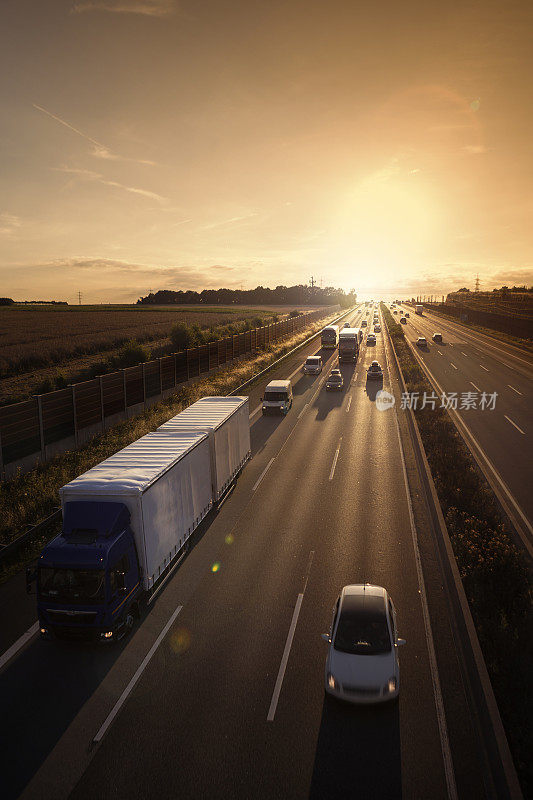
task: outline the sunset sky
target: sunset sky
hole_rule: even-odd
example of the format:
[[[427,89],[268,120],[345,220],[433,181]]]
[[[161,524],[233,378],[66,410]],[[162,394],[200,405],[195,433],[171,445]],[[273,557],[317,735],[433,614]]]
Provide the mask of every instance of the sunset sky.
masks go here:
[[[533,2],[494,1],[433,3],[426,0],[383,0],[379,3],[337,0],[2,0],[0,7],[0,294],[20,299],[53,298],[74,302],[79,289],[85,302],[130,302],[150,289],[272,286],[307,282],[310,276],[363,295],[439,293],[472,284],[478,271],[482,288],[533,281],[533,46]]]

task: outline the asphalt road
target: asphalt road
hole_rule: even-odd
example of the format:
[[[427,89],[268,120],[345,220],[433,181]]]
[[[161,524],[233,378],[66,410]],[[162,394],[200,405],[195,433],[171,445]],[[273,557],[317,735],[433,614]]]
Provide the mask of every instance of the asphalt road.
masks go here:
[[[407,338],[414,344],[419,336],[425,336],[428,342],[427,348],[417,348],[418,353],[445,393],[455,392],[459,400],[457,412],[482,449],[509,490],[531,526],[533,522],[533,496],[531,490],[533,475],[531,452],[532,419],[530,403],[532,395],[533,359],[529,354],[467,329],[459,323],[451,322],[426,311],[419,317],[409,308],[410,316],[405,327]],[[462,400],[468,392],[477,398],[477,408],[461,408]],[[480,408],[481,394],[496,395],[493,409],[490,399],[485,409]],[[433,342],[432,337],[435,331],[443,333],[443,344]]]
[[[476,731],[423,498],[399,411],[379,411],[374,400],[379,386],[366,384],[366,368],[375,357],[385,366],[385,387],[398,391],[395,379],[391,382],[383,334],[375,347],[364,347],[356,367],[342,366],[346,386],[341,394],[327,394],[322,387],[328,371],[317,377],[294,376],[294,406],[285,419],[252,416],[252,458],[227,502],[201,526],[193,548],[129,640],[110,650],[72,647],[33,640],[3,671],[0,698],[10,724],[10,737],[2,751],[2,775],[7,797],[16,797],[29,782],[23,797],[122,798],[211,798],[490,797],[479,736]],[[319,634],[329,628],[332,607],[343,584],[367,581],[387,586],[397,606],[399,631],[408,641],[401,653],[401,684],[399,704],[357,709],[324,698],[325,645]],[[179,612],[98,746],[92,740],[175,612]],[[315,344],[291,359],[267,378],[288,377],[310,352],[321,352]],[[261,385],[250,393],[252,413],[262,391]],[[441,691],[443,703],[439,720],[436,707]],[[406,454],[403,463],[398,431]],[[433,643],[438,671],[432,664]],[[328,370],[337,357],[329,354]],[[357,325],[363,311],[353,315]]]

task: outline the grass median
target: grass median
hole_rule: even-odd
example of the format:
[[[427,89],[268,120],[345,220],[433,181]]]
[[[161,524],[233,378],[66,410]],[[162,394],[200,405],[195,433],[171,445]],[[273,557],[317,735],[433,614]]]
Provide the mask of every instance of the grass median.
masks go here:
[[[316,332],[340,312],[336,312],[314,323],[293,336],[268,346],[249,358],[232,363],[212,374],[180,387],[172,397],[158,403],[137,416],[122,422],[90,440],[86,445],[77,450],[69,451],[34,469],[0,485],[0,504],[3,510],[0,520],[0,544],[7,544],[23,532],[29,526],[50,515],[59,504],[59,488],[79,475],[157,427],[201,397],[208,395],[220,396],[230,393]],[[44,543],[50,539],[53,532],[49,530],[46,534],[22,547],[15,554],[0,565],[0,583],[19,570],[39,553]]]
[[[490,487],[445,409],[428,407],[414,411],[461,576],[515,763],[525,796],[533,796],[533,771],[531,761],[533,738],[531,722],[533,715],[533,691],[531,685],[533,626],[531,579],[525,555],[515,544]],[[412,353],[406,340],[403,327],[395,321],[387,307],[382,303],[382,310],[402,370],[408,393],[431,394],[434,389]]]

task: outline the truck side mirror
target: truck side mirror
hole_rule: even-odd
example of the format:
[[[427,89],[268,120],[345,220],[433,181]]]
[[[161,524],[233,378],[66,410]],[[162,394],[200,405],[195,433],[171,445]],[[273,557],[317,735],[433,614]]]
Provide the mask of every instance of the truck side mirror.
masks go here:
[[[27,594],[32,594],[32,583],[36,580],[37,574],[37,569],[34,567],[27,567],[26,570],[26,590]]]

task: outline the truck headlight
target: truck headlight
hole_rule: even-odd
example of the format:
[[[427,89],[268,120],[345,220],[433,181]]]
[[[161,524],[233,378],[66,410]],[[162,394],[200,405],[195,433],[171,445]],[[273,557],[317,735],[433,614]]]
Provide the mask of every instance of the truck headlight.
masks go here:
[[[111,639],[113,636],[113,631],[106,631],[101,634],[102,638],[107,639]]]
[[[46,635],[48,631],[47,630],[45,627],[41,627],[40,630],[41,635]]]
[[[386,687],[386,691],[390,693],[395,691],[397,687],[397,683],[396,676],[395,678],[394,676],[390,678]]]

